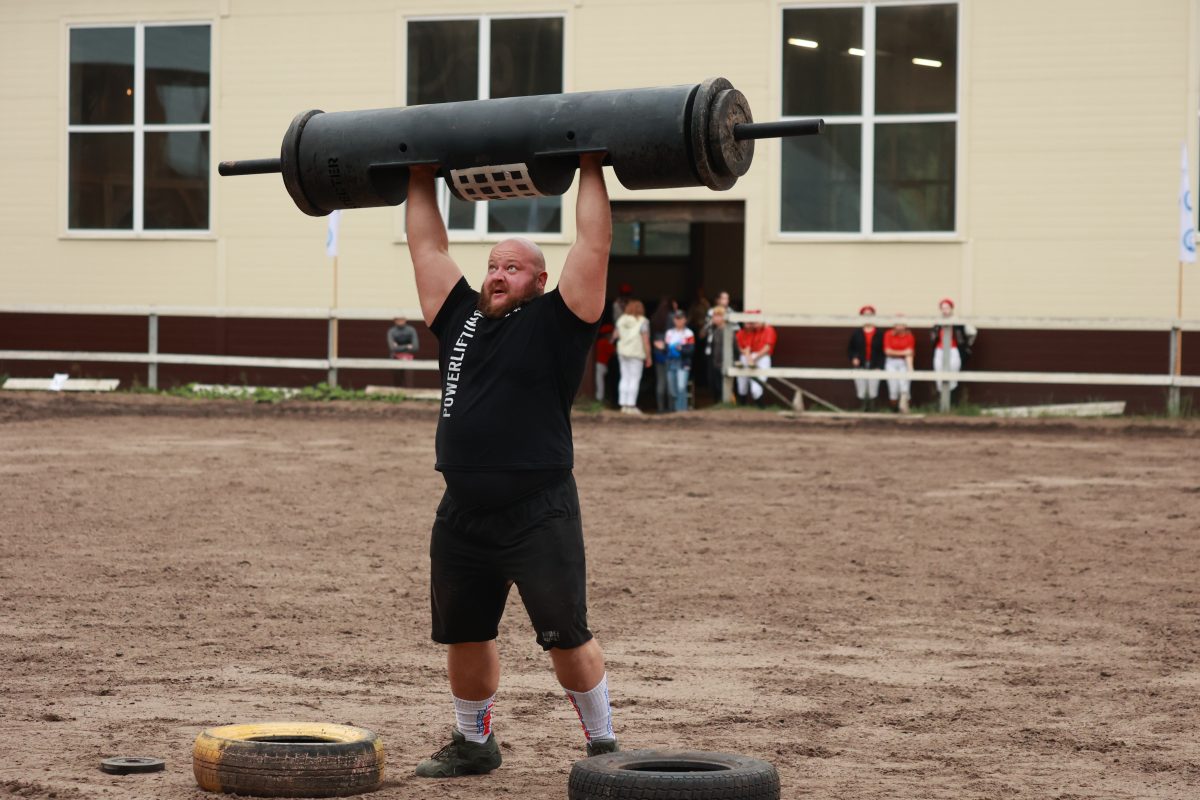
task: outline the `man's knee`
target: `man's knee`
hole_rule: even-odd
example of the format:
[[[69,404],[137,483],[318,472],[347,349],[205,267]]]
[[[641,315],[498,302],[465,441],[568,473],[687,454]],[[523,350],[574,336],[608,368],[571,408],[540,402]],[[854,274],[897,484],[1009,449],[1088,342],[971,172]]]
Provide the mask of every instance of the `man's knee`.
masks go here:
[[[601,681],[604,675],[605,667],[602,649],[593,637],[576,647],[565,648],[553,647],[549,651],[557,678],[563,687],[572,691],[581,692],[589,691]]]
[[[447,655],[447,669],[452,692],[455,696],[465,700],[483,700],[496,693],[498,686],[500,669],[498,651],[494,640],[478,642],[464,642],[449,645]]]

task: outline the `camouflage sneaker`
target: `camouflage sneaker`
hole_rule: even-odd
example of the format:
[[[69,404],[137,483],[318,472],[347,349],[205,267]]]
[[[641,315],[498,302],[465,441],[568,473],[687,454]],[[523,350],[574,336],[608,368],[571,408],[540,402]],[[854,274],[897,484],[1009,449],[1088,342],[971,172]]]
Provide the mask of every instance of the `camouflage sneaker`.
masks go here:
[[[501,754],[493,733],[482,744],[466,740],[461,732],[455,729],[452,733],[452,741],[431,756],[417,765],[415,772],[420,777],[442,778],[473,774],[484,774],[498,768],[501,763]]]
[[[619,748],[617,741],[612,738],[597,738],[587,743],[586,748],[588,758],[595,756],[618,752]]]

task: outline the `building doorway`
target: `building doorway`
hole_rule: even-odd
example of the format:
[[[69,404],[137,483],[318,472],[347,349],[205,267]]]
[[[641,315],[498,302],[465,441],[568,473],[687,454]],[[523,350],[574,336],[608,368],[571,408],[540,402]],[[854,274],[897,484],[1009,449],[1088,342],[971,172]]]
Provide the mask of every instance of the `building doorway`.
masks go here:
[[[740,201],[694,202],[657,201],[621,201],[612,203],[614,231],[607,290],[609,297],[617,297],[621,285],[630,285],[651,314],[661,297],[674,298],[686,309],[701,290],[711,299],[720,290],[730,291],[735,309],[739,308],[744,282],[744,204]]]
[[[648,316],[660,324],[664,314],[663,303],[674,301],[684,311],[690,311],[702,294],[710,303],[720,291],[729,291],[734,308],[740,309],[744,284],[744,203],[740,201],[613,201],[613,243],[608,274],[607,296],[611,300],[620,295],[622,287],[631,287],[633,296],[643,301]],[[701,344],[692,371],[695,405],[706,405],[709,401],[708,383]],[[660,408],[662,399],[656,397],[656,378],[653,370],[648,370],[642,381],[639,405],[648,410]],[[612,323],[610,302],[604,322]]]

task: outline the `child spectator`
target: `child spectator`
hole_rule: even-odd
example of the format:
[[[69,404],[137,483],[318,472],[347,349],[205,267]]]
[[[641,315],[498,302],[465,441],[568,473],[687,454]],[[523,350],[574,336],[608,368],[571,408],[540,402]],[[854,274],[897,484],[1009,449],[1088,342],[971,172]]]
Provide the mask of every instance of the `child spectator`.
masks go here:
[[[668,384],[666,349],[664,338],[666,331],[671,328],[674,313],[678,308],[678,302],[666,296],[662,296],[650,321],[651,338],[653,345],[652,353],[655,376],[655,388],[656,408],[659,413],[665,413],[670,410]]]
[[[664,340],[668,378],[668,390],[673,411],[686,411],[688,407],[688,384],[695,343],[694,333],[687,325],[687,313],[678,309],[673,315],[673,327],[664,332]]]

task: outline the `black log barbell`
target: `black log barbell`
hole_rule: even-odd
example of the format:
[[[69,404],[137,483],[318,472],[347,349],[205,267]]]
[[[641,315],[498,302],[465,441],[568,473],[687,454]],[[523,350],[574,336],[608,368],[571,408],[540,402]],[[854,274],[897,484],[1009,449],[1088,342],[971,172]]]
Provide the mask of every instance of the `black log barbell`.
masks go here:
[[[218,172],[224,176],[282,172],[285,187],[301,211],[317,217],[336,210],[401,204],[407,195],[410,167],[436,164],[455,196],[467,201],[560,195],[570,187],[582,153],[602,152],[622,185],[632,190],[702,186],[726,191],[749,169],[756,139],[820,133],[825,123],[818,119],[754,124],[746,97],[723,78],[713,78],[696,85],[529,96],[347,112],[306,111],[295,117],[284,135],[280,158],[221,162]]]

